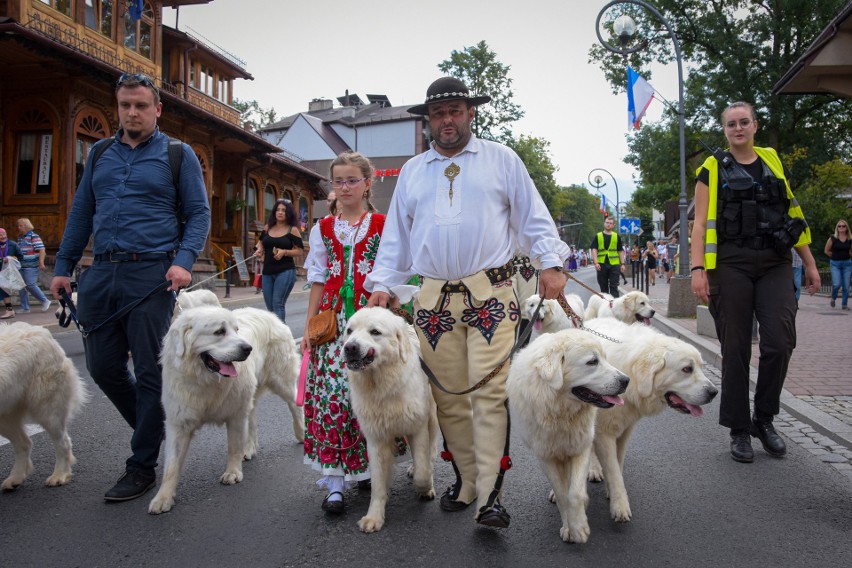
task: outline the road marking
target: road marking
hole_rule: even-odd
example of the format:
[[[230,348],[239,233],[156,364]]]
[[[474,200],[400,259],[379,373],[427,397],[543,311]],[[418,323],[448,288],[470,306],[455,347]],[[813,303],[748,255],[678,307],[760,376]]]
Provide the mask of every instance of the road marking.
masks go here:
[[[40,426],[36,425],[26,425],[25,428],[28,435],[31,436],[40,433],[44,431]],[[7,445],[5,444],[10,444],[10,441],[2,436],[0,436],[0,446]]]

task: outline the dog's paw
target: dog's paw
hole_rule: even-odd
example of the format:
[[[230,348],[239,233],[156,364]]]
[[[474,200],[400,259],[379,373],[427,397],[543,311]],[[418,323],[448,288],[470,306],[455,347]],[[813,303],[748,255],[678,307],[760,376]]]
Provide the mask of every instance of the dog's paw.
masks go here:
[[[560,536],[563,542],[576,543],[586,543],[590,535],[590,529],[588,523],[574,527],[563,526],[560,530]]]
[[[232,485],[241,482],[243,479],[243,475],[242,471],[226,471],[220,478],[220,483],[227,485]]]
[[[598,483],[603,481],[604,477],[602,469],[599,464],[591,464],[589,467],[588,477],[587,478],[589,482]]]
[[[629,522],[633,516],[628,501],[612,500],[610,504],[610,508],[612,519],[617,522]]]
[[[408,478],[412,478],[414,477],[415,467],[413,462],[411,463],[410,463],[406,471],[406,474]]]
[[[252,448],[246,448],[244,451],[243,456],[243,460],[246,461],[251,461],[257,454],[257,452],[254,446],[250,447]]]
[[[556,503],[556,501],[555,492],[551,489],[548,495],[548,501],[552,503]]]
[[[365,533],[369,533],[378,532],[382,528],[384,523],[384,519],[365,516],[358,521],[358,525],[361,531]]]
[[[4,492],[9,492],[13,491],[19,487],[22,483],[24,479],[13,478],[10,476],[0,485],[0,489]]]
[[[156,515],[170,511],[173,507],[175,503],[174,495],[166,495],[160,492],[150,502],[148,510],[149,514]]]
[[[72,473],[70,472],[56,472],[46,479],[45,485],[49,487],[56,487],[65,485],[70,482],[72,477]]]
[[[425,490],[416,489],[416,492],[420,500],[434,500],[436,496],[436,491],[435,493],[434,487],[430,487],[429,489]]]

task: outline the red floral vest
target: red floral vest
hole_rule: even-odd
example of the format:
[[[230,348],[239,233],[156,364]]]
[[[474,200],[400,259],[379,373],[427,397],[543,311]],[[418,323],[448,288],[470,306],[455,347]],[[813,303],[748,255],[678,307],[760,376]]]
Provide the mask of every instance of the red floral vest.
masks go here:
[[[366,277],[372,269],[375,261],[385,220],[385,215],[373,212],[369,217],[369,226],[365,236],[355,243],[352,261],[353,265],[354,305],[356,311],[366,305],[370,295],[364,288],[364,282]],[[321,235],[327,254],[326,280],[319,310],[324,311],[331,307],[336,309],[340,302],[339,292],[344,283],[347,268],[344,264],[344,247],[334,232],[335,218],[330,216],[320,220]]]

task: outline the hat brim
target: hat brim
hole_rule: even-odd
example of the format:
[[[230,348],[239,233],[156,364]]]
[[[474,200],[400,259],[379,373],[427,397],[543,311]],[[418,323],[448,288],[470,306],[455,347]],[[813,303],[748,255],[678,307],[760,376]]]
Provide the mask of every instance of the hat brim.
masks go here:
[[[414,106],[407,109],[407,113],[424,116],[428,116],[428,107],[435,104],[442,103],[454,100],[463,100],[472,106],[477,106],[492,101],[491,97],[486,95],[481,96],[471,97],[448,97]]]

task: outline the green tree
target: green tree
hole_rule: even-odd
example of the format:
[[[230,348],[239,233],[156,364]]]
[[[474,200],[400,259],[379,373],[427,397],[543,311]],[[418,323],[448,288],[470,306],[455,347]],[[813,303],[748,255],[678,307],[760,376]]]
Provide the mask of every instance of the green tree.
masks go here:
[[[453,50],[449,58],[438,65],[440,71],[463,81],[473,96],[489,95],[492,99],[490,103],[478,107],[472,129],[477,137],[503,142],[507,142],[511,137],[511,124],[523,117],[524,111],[513,101],[512,80],[508,75],[510,68],[499,61],[495,52],[491,50],[484,40],[473,46],[466,47],[461,52]]]
[[[525,165],[545,204],[551,212],[554,198],[559,189],[554,177],[558,167],[553,164],[549,150],[550,142],[544,139],[525,135],[521,135],[518,139],[510,138],[507,143],[519,156]]]
[[[581,185],[572,185],[570,186],[560,186],[553,197],[551,210],[558,225],[573,225],[560,230],[560,234],[571,244],[586,249],[595,234],[603,228],[603,217],[599,209],[600,198],[590,193],[587,188]]]
[[[828,95],[782,96],[771,94],[772,87],[804,52],[848,0],[775,0],[769,3],[746,0],[655,0],[654,4],[672,26],[681,44],[684,66],[690,72],[685,81],[685,115],[687,122],[687,180],[708,152],[698,143],[699,138],[712,146],[725,146],[719,122],[720,113],[731,101],[744,100],[755,104],[759,125],[756,144],[772,146],[783,153],[798,147],[809,148],[808,156],[792,169],[794,184],[803,182],[810,174],[813,165],[831,161],[836,154],[849,156],[852,151],[852,101]],[[656,207],[669,195],[675,200],[680,191],[676,113],[668,108],[658,125],[644,125],[641,131],[631,136],[627,161],[640,169],[640,187],[649,191],[645,197]],[[633,15],[648,47],[631,55],[629,63],[647,79],[652,79],[648,64],[654,62],[673,64],[673,46],[667,32],[652,14],[636,5],[625,10]],[[590,50],[590,61],[600,65],[615,92],[623,93],[626,82],[624,61],[595,44]],[[613,21],[620,6],[614,6],[602,21]],[[674,93],[666,93],[667,98],[674,101]]]
[[[269,125],[273,123],[277,120],[277,113],[273,107],[263,108],[257,100],[245,101],[235,98],[232,106],[240,112],[240,117],[241,125],[250,125],[255,130]]]
[[[824,252],[825,241],[833,234],[836,223],[841,217],[848,220],[851,216],[847,207],[849,200],[849,193],[852,186],[852,165],[837,158],[825,163],[812,166],[811,174],[805,184],[795,190],[796,196],[804,212],[810,228],[812,240],[811,250],[820,265],[828,265]]]

